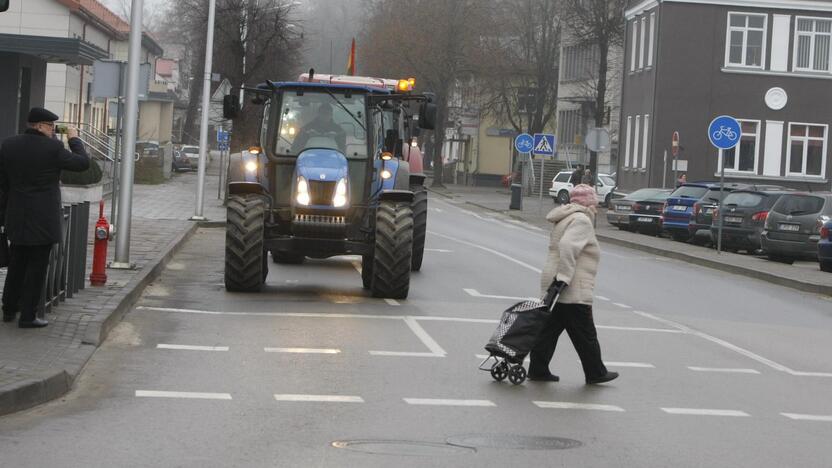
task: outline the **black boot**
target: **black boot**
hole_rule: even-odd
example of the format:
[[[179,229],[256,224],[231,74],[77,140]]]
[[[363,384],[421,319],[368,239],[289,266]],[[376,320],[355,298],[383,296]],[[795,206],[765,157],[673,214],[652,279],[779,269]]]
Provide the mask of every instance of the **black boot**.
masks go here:
[[[16,317],[16,313],[14,312],[9,313],[5,312],[3,312],[3,322],[13,322]]]
[[[535,374],[529,373],[527,377],[529,381],[552,382],[559,382],[559,376],[550,373],[544,374]]]
[[[28,321],[21,320],[17,323],[19,328],[42,328],[48,326],[48,321],[39,318],[35,318],[34,320]]]
[[[595,384],[599,384],[611,381],[615,379],[619,376],[619,372],[612,372],[608,371],[605,375],[590,379],[586,379],[586,384],[590,385]]]

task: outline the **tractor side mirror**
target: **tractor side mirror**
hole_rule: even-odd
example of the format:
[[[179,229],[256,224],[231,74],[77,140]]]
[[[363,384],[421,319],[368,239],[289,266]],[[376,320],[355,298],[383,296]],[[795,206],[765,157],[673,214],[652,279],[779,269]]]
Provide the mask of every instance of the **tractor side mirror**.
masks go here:
[[[420,128],[428,130],[433,130],[436,128],[437,112],[437,107],[434,103],[425,102],[421,104],[419,112],[418,120]]]
[[[239,115],[240,109],[239,101],[238,97],[230,94],[223,97],[223,117],[226,119],[234,119]]]

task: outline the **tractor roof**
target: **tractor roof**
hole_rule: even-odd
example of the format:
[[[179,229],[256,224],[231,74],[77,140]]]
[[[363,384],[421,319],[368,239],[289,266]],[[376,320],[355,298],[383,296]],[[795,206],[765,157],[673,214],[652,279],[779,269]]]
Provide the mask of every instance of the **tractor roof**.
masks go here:
[[[360,91],[375,94],[390,94],[389,90],[371,86],[356,84],[328,83],[311,82],[271,82],[271,85],[276,89],[292,88],[293,89],[299,88],[316,89],[343,90],[347,90]],[[257,86],[261,89],[271,89],[268,83],[263,83]]]

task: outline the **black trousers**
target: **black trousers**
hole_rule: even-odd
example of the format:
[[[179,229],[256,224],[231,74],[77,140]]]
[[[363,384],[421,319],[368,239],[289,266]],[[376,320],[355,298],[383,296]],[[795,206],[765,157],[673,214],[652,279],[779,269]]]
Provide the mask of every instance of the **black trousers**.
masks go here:
[[[52,245],[25,246],[17,245],[10,245],[10,259],[2,298],[3,304],[3,312],[8,315],[21,312],[20,321],[33,321],[36,317],[36,313],[41,302]]]
[[[550,373],[549,364],[554,354],[559,336],[565,329],[569,336],[580,358],[586,379],[596,378],[606,374],[607,370],[602,360],[600,347],[592,315],[592,307],[580,304],[567,304],[557,303],[536,345],[530,354],[530,360],[529,373],[533,375],[546,375]]]

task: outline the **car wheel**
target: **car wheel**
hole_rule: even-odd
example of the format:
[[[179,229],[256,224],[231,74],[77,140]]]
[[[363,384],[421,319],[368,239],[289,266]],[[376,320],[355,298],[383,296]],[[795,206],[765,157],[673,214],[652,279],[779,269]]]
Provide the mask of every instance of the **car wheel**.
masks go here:
[[[768,259],[775,262],[787,264],[791,265],[795,262],[795,258],[782,255],[772,254],[768,254]]]
[[[820,261],[820,270],[824,272],[832,273],[832,261]]]
[[[569,193],[565,190],[561,190],[558,194],[557,199],[557,203],[562,204],[568,204],[570,200]]]

